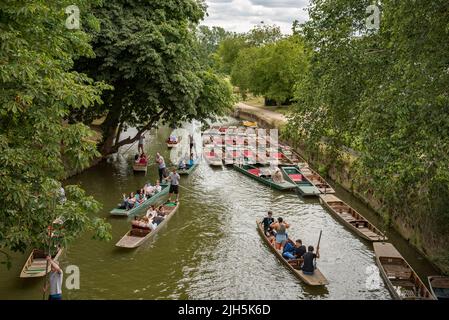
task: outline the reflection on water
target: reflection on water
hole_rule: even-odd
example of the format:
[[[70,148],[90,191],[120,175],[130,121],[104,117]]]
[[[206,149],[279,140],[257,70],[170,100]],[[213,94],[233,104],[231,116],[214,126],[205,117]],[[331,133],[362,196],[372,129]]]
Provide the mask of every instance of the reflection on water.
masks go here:
[[[64,291],[65,299],[391,299],[390,295],[382,281],[373,289],[367,282],[372,274],[367,273],[375,264],[371,244],[360,239],[342,226],[316,201],[304,201],[294,193],[283,193],[271,190],[265,186],[229,168],[213,169],[202,163],[191,176],[182,179],[181,204],[177,213],[170,221],[152,240],[135,250],[118,249],[114,245],[129,228],[128,219],[110,218],[108,213],[119,201],[122,193],[140,188],[148,180],[154,182],[157,178],[157,170],[155,166],[149,168],[147,176],[133,174],[130,163],[137,146],[133,146],[127,154],[116,156],[113,162],[103,163],[71,179],[68,183],[78,183],[103,204],[103,209],[98,215],[106,218],[113,228],[113,240],[109,243],[94,241],[88,233],[70,246],[61,259],[61,266],[78,265],[81,273],[81,290]],[[289,234],[292,239],[302,239],[305,244],[316,246],[321,229],[323,233],[320,249],[319,267],[330,283],[326,288],[311,288],[304,285],[280,263],[261,239],[256,229],[256,219],[263,217],[268,210],[272,210],[276,216],[281,216],[292,225]],[[42,279],[18,279],[26,255],[14,255],[14,264],[11,270],[0,269],[0,299],[41,299]],[[170,131],[162,128],[146,142],[152,160],[156,151],[164,151],[165,158],[170,159],[164,142]],[[407,251],[413,265],[418,272],[429,273],[433,271],[425,261],[417,259],[416,252],[405,246],[399,246],[402,252]],[[345,201],[353,201],[339,190]],[[364,215],[367,209],[357,207]]]

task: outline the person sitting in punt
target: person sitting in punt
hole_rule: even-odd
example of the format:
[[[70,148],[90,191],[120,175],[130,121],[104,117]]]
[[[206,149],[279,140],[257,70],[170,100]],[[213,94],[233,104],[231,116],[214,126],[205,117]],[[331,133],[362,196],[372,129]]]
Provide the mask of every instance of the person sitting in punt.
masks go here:
[[[162,205],[160,205],[157,209],[156,211],[158,216],[165,217],[166,214],[165,213],[164,206]]]
[[[299,259],[303,257],[307,250],[305,246],[302,244],[302,240],[298,239],[293,244],[293,241],[289,240],[284,247],[283,253],[283,257],[289,260]]]
[[[140,156],[139,160],[139,164],[143,165],[147,165],[148,164],[148,160],[146,154],[144,153],[143,152]]]
[[[131,192],[129,196],[127,198],[125,193],[124,195],[123,193],[123,203],[121,207],[122,208],[126,209],[124,210],[129,210],[133,208],[135,205],[135,200],[134,193]]]
[[[146,214],[145,216],[150,219],[155,216],[157,215],[157,213],[156,209],[154,205],[151,205],[149,209],[148,209]]]
[[[318,251],[315,255],[314,251],[314,247],[313,246],[309,246],[308,248],[308,252],[305,253],[302,258],[303,258],[303,263],[301,267],[301,269],[305,275],[313,275],[316,268],[316,261],[320,256]]]
[[[179,163],[178,168],[181,170],[185,170],[187,167],[186,163],[185,163],[184,159],[181,159]]]
[[[270,226],[272,229],[276,231],[276,249],[281,251],[282,252],[285,244],[288,238],[287,233],[287,229],[288,229],[290,225],[284,221],[282,217],[278,217],[277,222],[272,223]]]
[[[146,185],[145,183],[144,189],[144,193],[147,198],[148,198],[152,197],[155,193],[155,187],[152,186],[151,183],[147,183]]]
[[[137,190],[135,196],[135,205],[137,206],[141,204],[145,201],[145,197],[144,196],[141,192],[141,190]]]
[[[162,191],[162,187],[161,187],[159,179],[158,181],[157,179],[156,183],[155,187],[154,185],[155,193],[158,193]]]
[[[155,224],[157,226],[165,220],[165,217],[163,216],[158,215],[154,217],[153,217],[152,221],[154,225]]]
[[[275,183],[282,183],[284,182],[284,178],[280,169],[278,168],[276,168],[272,178]]]
[[[168,142],[171,144],[176,144],[177,142],[177,137],[174,135],[170,135]]]

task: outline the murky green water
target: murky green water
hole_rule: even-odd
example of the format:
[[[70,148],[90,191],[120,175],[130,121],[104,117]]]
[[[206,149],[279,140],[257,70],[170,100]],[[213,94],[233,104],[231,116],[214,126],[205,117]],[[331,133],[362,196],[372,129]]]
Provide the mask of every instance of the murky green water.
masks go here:
[[[367,272],[375,263],[371,244],[360,239],[340,224],[316,201],[304,201],[294,193],[283,193],[275,191],[229,168],[213,169],[203,162],[192,175],[182,179],[181,202],[178,212],[154,238],[136,250],[118,249],[114,245],[129,228],[128,219],[110,218],[108,213],[119,201],[122,193],[135,190],[143,185],[148,179],[154,182],[157,178],[157,170],[155,166],[149,168],[147,176],[133,174],[130,166],[133,149],[126,155],[118,157],[115,162],[103,163],[69,180],[68,184],[78,183],[105,206],[98,216],[105,217],[112,226],[113,240],[108,243],[91,240],[87,234],[69,247],[61,258],[61,266],[76,265],[80,268],[81,290],[64,290],[64,299],[392,299],[381,279],[377,289],[366,284],[374,276]],[[305,244],[316,245],[320,230],[323,231],[319,267],[330,283],[325,289],[313,289],[305,286],[281,264],[262,241],[256,229],[255,220],[263,216],[267,210],[273,210],[276,216],[281,216],[292,225],[289,234],[292,238],[301,238]],[[42,299],[42,279],[19,279],[19,273],[28,255],[14,255],[12,269],[6,270],[0,266],[0,299]],[[415,250],[395,234],[390,232],[389,238],[423,278],[436,272]],[[155,152],[162,150],[167,160],[169,152],[164,143],[170,131],[163,128],[153,135],[147,148],[153,160]],[[345,192],[337,188],[339,197],[348,202],[379,226],[379,219]]]

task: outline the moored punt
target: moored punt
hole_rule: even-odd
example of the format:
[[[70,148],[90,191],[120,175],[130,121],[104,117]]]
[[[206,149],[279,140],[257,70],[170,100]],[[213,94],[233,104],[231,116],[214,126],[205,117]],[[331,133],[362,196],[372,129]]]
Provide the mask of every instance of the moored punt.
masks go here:
[[[148,240],[156,234],[170,219],[176,212],[179,206],[179,203],[166,203],[164,206],[165,218],[154,230],[132,227],[131,230],[126,233],[116,245],[118,247],[126,248],[131,249],[141,246],[144,242]]]
[[[198,160],[195,160],[191,166],[185,169],[182,169],[178,170],[178,173],[181,175],[190,175],[198,166]]]
[[[282,165],[281,169],[285,176],[288,181],[296,185],[299,192],[303,197],[315,197],[319,195],[320,191],[308,181],[306,180],[297,167],[283,167]]]
[[[301,280],[308,285],[313,286],[324,286],[328,284],[327,280],[318,268],[316,268],[313,275],[306,275],[300,270],[294,268],[282,255],[269,240],[264,233],[262,223],[258,221],[256,221],[258,231],[260,235],[263,239],[265,243],[269,246],[271,250],[284,265],[297,277]]]
[[[166,143],[168,148],[173,148],[178,146],[179,145],[179,141],[173,142],[167,141]]]
[[[285,155],[280,152],[279,153],[276,147],[275,151],[273,148],[269,148],[268,150],[267,148],[267,153],[268,161],[273,162],[273,161],[277,163],[279,165],[286,165],[290,166],[294,165]]]
[[[117,208],[114,209],[110,211],[110,214],[114,216],[129,216],[138,214],[140,211],[146,209],[158,199],[164,195],[168,194],[169,189],[169,185],[165,183],[161,183],[161,192],[157,193],[148,199],[138,206],[133,207],[133,208],[128,210]]]
[[[215,167],[219,167],[223,166],[222,153],[220,152],[219,154],[214,152],[215,151],[205,151],[204,154],[206,161],[210,166]]]
[[[242,124],[244,127],[253,128],[257,128],[258,126],[257,122],[245,121],[243,121]]]
[[[147,171],[148,164],[146,164],[134,163],[133,166],[133,172],[142,172],[146,173]]]
[[[439,276],[430,276],[429,275],[428,280],[432,294],[439,300],[442,300],[449,301],[449,277]]]
[[[47,263],[46,258],[47,254],[42,250],[37,249],[33,249],[22,269],[20,276],[20,278],[31,278],[42,277],[46,275],[47,273],[51,271],[51,265]],[[58,248],[56,254],[51,258],[56,261],[57,261],[64,250],[62,248]]]
[[[279,183],[273,181],[269,167],[259,167],[252,165],[247,164],[241,166],[234,164],[233,168],[242,173],[258,181],[275,189],[282,191],[291,190],[296,188],[296,185],[286,181]]]
[[[391,243],[376,242],[373,245],[377,263],[380,269],[381,274],[388,288],[395,299],[404,300],[435,300],[435,298],[426,287],[417,274],[406,261]]]
[[[335,190],[328,184],[324,178],[323,178],[317,173],[307,166],[308,167],[302,167],[301,170],[302,173],[306,178],[308,180],[319,189],[322,194],[334,194]]]
[[[346,226],[353,231],[358,235],[363,238],[369,241],[383,241],[387,239],[385,235],[370,222],[359,213],[347,204],[340,199],[333,195],[320,195],[320,202],[335,216]]]

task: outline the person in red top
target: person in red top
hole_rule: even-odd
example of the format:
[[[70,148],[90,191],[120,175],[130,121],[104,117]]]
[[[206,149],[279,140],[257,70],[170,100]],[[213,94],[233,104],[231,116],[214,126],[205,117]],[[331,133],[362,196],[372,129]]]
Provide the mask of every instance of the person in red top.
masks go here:
[[[142,153],[140,156],[139,164],[140,162],[140,164],[145,165],[148,163],[147,159],[147,155],[146,157],[145,153]]]

